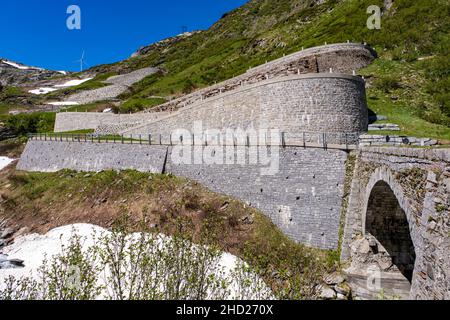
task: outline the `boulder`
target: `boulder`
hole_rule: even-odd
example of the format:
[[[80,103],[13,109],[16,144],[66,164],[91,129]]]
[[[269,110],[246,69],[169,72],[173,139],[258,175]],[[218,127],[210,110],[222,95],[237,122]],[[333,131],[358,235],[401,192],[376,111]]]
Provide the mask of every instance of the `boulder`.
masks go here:
[[[351,290],[350,286],[347,283],[343,282],[345,283],[338,284],[334,286],[334,290],[339,294],[344,295],[346,297],[347,297],[351,294]]]
[[[322,299],[327,300],[336,299],[336,292],[327,285],[322,285],[318,287],[319,298]]]
[[[361,239],[356,240],[351,244],[351,248],[352,252],[359,254],[369,254],[371,251],[370,244],[368,240],[369,239],[363,238]]]
[[[324,282],[328,285],[334,285],[343,283],[345,281],[345,277],[341,274],[337,272],[324,276]]]
[[[3,230],[0,234],[0,239],[6,239],[10,237],[14,234],[14,230],[11,229],[11,228],[7,228]]]

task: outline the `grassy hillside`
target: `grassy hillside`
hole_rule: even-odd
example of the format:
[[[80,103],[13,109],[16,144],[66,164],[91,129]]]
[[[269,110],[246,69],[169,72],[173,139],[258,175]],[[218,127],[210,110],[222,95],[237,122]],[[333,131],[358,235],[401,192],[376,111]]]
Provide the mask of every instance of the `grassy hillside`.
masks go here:
[[[136,84],[128,93],[122,95],[122,99],[144,99],[154,96],[174,97],[245,72],[248,68],[307,47],[350,40],[357,42],[367,42],[376,48],[381,58],[372,66],[360,72],[369,79],[369,106],[375,112],[389,116],[389,121],[399,124],[405,134],[433,137],[450,140],[449,71],[449,56],[450,48],[449,29],[450,4],[444,0],[433,1],[425,0],[397,0],[387,11],[382,0],[329,0],[321,4],[312,0],[252,0],[245,5],[225,15],[208,30],[186,37],[153,45],[148,48],[146,54],[115,64],[96,67],[95,71],[102,73],[136,69],[147,66],[158,66],[164,69],[164,74],[153,75]],[[371,4],[378,4],[384,11],[381,30],[369,30],[366,26],[368,15],[365,10]]]
[[[245,72],[248,68],[299,50],[323,44],[350,41],[368,43],[376,48],[380,57],[374,64],[359,72],[368,80],[368,104],[373,112],[388,116],[388,121],[400,125],[402,134],[431,137],[450,141],[450,96],[448,88],[450,84],[450,18],[450,3],[446,0],[326,0],[250,0],[247,4],[226,14],[209,29],[186,36],[175,37],[146,47],[143,54],[118,63],[91,68],[87,73],[97,75],[93,80],[63,92],[51,93],[49,97],[54,98],[79,90],[97,88],[103,86],[102,80],[113,74],[119,74],[150,66],[161,68],[161,72],[143,79],[120,97],[125,103],[118,109],[123,112],[135,111],[154,106],[169,99],[232,77]],[[366,12],[368,5],[378,4],[383,10],[381,30],[369,30],[365,24],[369,16]],[[0,112],[12,108],[0,104]]]

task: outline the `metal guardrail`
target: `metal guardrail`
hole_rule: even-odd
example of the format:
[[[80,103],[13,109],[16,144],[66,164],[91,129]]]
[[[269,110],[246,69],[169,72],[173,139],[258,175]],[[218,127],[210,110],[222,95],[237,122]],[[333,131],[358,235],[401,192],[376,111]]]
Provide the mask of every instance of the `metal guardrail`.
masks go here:
[[[63,133],[38,133],[36,134],[28,134],[29,140],[34,140],[56,142],[102,143],[131,144],[164,145],[170,146],[173,145],[187,144],[207,146],[217,144],[210,141],[217,141],[216,137],[204,135],[203,139],[198,139],[194,136],[187,138],[182,136],[168,135],[154,135],[150,134],[146,135],[109,135],[87,134]],[[359,137],[359,133],[331,133],[303,132],[298,134],[294,134],[282,132],[278,142],[273,141],[266,135],[264,143],[251,143],[255,140],[248,135],[242,139],[233,138],[233,146],[242,146],[269,145],[274,144],[283,147],[291,146],[330,149],[352,150],[357,148]],[[223,146],[228,144],[219,144]]]

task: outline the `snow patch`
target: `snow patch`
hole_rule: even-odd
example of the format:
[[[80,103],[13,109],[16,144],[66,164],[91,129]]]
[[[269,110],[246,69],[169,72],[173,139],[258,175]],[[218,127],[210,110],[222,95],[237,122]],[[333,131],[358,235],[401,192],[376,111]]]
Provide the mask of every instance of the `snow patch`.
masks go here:
[[[3,60],[3,58],[0,62],[4,63],[11,66],[21,70],[37,70],[41,71],[46,70],[41,68],[36,67],[32,67],[16,63],[8,60]]]
[[[8,157],[0,156],[0,170],[2,170],[14,161],[16,160],[14,159],[12,159]]]
[[[63,246],[68,247],[74,234],[78,235],[82,241],[83,250],[87,250],[100,242],[103,237],[111,235],[111,232],[99,226],[88,224],[74,224],[53,229],[44,235],[34,234],[26,235],[15,239],[14,243],[4,248],[2,252],[9,260],[16,259],[24,261],[24,268],[0,269],[0,290],[8,277],[13,276],[16,280],[25,277],[31,277],[39,281],[39,274],[38,270],[42,265],[45,259],[49,259],[63,253]],[[230,277],[241,260],[232,254],[224,252],[220,257],[218,265],[219,271]],[[158,245],[163,245],[171,240],[171,238],[161,234],[156,235],[149,235],[156,237]],[[230,288],[230,298],[236,297],[238,289],[235,279],[231,279]],[[128,241],[139,239],[141,233],[135,233],[127,236]],[[107,285],[106,278],[97,280],[103,285]],[[267,292],[271,291],[264,285]],[[197,246],[193,244],[193,249]],[[257,280],[263,284],[262,280]]]
[[[79,85],[83,83],[93,79],[94,78],[87,78],[85,79],[73,80],[67,81],[67,82],[63,84],[53,86],[56,88],[65,88]]]
[[[31,69],[30,67],[21,65],[18,64],[10,61],[4,60],[2,60],[2,62],[9,65],[21,70],[26,70]]]
[[[49,93],[58,90],[54,88],[43,87],[38,89],[27,91],[30,93],[37,95],[41,95]]]
[[[80,79],[70,80],[62,84],[56,85],[52,87],[43,87],[36,89],[28,91],[30,93],[37,95],[41,95],[56,91],[61,88],[66,88],[76,86],[93,79],[94,78],[88,78],[84,79]],[[66,74],[66,72],[64,71],[58,71],[61,73]]]
[[[79,105],[79,103],[78,102],[70,101],[64,101],[60,102],[53,102],[47,103],[48,105],[59,106],[70,106]]]

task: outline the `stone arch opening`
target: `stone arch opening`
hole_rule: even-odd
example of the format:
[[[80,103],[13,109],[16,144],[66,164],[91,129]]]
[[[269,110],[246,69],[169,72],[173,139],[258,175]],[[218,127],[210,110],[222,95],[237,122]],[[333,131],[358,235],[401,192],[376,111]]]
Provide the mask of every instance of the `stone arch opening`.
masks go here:
[[[398,199],[389,185],[384,181],[378,181],[372,188],[368,201],[365,222],[365,230],[366,236],[370,236],[372,253],[384,262],[380,266],[383,272],[398,276],[396,280],[404,278],[405,282],[403,287],[409,291],[412,280],[416,255],[411,237],[407,215],[399,203]],[[389,284],[389,280],[384,282]]]

